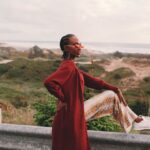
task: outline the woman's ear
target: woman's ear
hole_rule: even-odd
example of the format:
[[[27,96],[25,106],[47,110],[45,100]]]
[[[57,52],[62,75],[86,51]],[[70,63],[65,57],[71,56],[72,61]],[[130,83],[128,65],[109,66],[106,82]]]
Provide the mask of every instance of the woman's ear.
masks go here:
[[[66,50],[66,45],[64,45],[64,50]]]
[[[68,52],[68,48],[67,45],[64,45],[64,51]]]

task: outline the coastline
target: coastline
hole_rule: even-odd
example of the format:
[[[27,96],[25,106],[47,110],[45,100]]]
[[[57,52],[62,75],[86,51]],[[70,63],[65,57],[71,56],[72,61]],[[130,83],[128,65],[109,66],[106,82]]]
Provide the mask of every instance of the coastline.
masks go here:
[[[85,45],[86,49],[95,54],[104,53],[112,53],[118,51],[124,53],[133,53],[146,54],[150,54],[150,44],[142,44],[136,43],[138,44],[132,43],[127,44],[115,43],[93,43],[83,42],[83,45]],[[41,48],[50,49],[52,50],[59,49],[59,42],[51,41],[18,41],[2,42],[4,41],[0,42],[0,47],[11,47],[15,48],[19,51],[24,51],[29,49],[36,45],[40,47]]]

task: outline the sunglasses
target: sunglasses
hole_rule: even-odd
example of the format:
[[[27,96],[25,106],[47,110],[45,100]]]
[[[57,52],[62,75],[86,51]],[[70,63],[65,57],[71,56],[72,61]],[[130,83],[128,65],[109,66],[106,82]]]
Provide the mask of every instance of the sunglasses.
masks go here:
[[[77,45],[82,47],[84,46],[80,43],[72,43],[68,44],[65,45],[69,46],[77,46]]]

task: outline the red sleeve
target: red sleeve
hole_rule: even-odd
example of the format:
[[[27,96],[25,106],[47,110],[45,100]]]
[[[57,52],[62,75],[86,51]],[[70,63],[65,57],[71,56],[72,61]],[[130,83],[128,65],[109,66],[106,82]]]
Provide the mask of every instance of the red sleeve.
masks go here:
[[[62,85],[67,81],[71,74],[72,70],[70,67],[65,66],[61,65],[63,66],[59,67],[57,71],[53,73],[44,80],[44,84],[48,91],[60,100],[63,101],[64,101],[64,94],[62,89]]]
[[[117,92],[118,88],[100,79],[93,77],[90,75],[86,73],[81,70],[80,70],[83,75],[85,84],[86,86],[97,90],[106,89],[111,90],[115,92]]]
[[[48,81],[50,82],[46,81],[45,80],[44,84],[48,91],[53,95],[59,99],[59,100],[64,101],[64,95],[60,86],[61,85],[59,85],[53,81]]]

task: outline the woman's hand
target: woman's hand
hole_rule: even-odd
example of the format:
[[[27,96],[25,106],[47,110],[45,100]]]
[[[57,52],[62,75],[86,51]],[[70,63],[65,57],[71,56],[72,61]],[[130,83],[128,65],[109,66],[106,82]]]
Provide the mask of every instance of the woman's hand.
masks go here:
[[[58,99],[57,106],[56,110],[58,111],[65,107],[67,111],[67,103],[63,102],[59,100]]]
[[[122,91],[118,88],[116,92],[117,95],[121,103],[122,102],[126,107],[127,105],[127,103],[123,96]]]

